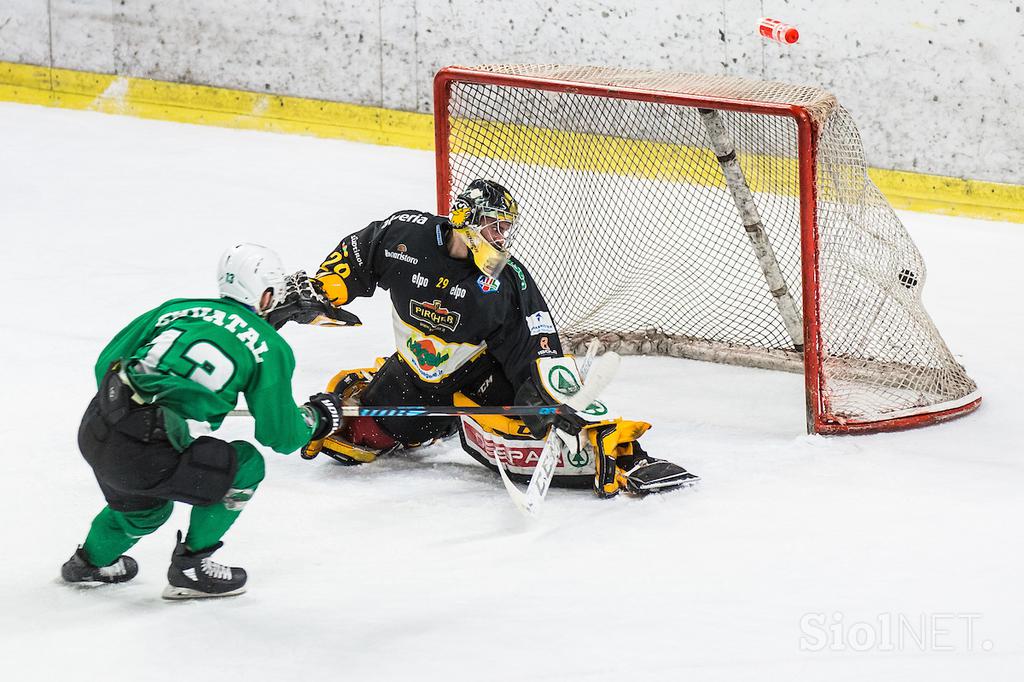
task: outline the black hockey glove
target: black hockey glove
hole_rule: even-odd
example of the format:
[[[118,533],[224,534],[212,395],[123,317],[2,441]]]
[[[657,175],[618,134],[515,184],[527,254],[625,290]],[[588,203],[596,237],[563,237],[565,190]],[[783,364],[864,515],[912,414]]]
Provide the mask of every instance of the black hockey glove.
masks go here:
[[[328,301],[321,282],[317,279],[308,277],[304,271],[299,271],[286,278],[286,295],[283,303],[269,312],[266,319],[275,329],[279,329],[288,322],[293,321],[302,324],[321,324],[331,326],[354,326],[362,324],[359,318],[346,310],[335,306]]]
[[[312,410],[319,418],[318,424],[311,437],[312,441],[321,440],[340,429],[342,424],[342,411],[343,397],[339,394],[326,392],[313,395],[304,406]]]
[[[524,423],[534,438],[540,439],[545,437],[552,426],[572,436],[576,436],[588,422],[574,413],[568,414],[542,415],[529,415],[521,417]],[[538,406],[551,405],[550,401],[545,399],[532,381],[526,381],[517,392],[515,400],[517,405]]]

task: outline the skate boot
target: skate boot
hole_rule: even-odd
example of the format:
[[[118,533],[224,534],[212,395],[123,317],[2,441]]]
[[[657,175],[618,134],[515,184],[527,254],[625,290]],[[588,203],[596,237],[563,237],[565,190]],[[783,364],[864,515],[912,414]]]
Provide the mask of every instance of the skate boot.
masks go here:
[[[213,561],[209,556],[223,545],[221,541],[209,548],[198,552],[192,552],[187,549],[182,538],[182,533],[178,530],[177,545],[172,555],[171,564],[168,570],[169,585],[163,591],[162,598],[174,600],[231,596],[241,594],[245,591],[247,576],[243,568],[224,566]]]
[[[617,471],[616,477],[620,486],[628,492],[638,496],[692,486],[700,480],[699,476],[691,473],[679,465],[665,460],[657,459],[644,453],[638,455],[620,456],[616,459]]]
[[[85,582],[118,583],[129,581],[138,574],[138,565],[134,559],[126,555],[119,556],[117,560],[108,566],[99,567],[94,565],[87,559],[83,548],[79,547],[74,554],[61,568],[61,575],[64,581],[71,583]]]

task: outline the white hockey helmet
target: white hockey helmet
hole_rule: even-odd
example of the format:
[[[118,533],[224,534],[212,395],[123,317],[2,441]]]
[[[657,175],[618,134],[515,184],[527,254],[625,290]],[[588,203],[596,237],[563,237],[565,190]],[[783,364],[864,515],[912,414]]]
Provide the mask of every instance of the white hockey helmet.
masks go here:
[[[231,247],[225,251],[220,260],[218,268],[218,285],[220,296],[230,298],[253,308],[261,315],[271,311],[283,302],[286,292],[286,274],[279,256],[273,251],[265,246],[249,243],[243,243]],[[258,309],[264,292],[269,289],[273,291],[270,304],[264,309]]]

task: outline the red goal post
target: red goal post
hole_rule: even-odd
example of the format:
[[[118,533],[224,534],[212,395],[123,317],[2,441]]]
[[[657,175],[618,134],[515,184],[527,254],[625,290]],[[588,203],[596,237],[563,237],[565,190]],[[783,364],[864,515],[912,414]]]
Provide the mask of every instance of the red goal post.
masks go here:
[[[488,177],[507,185],[522,206],[520,233],[511,249],[531,270],[548,299],[567,348],[578,350],[590,337],[619,352],[658,354],[804,372],[808,432],[833,433],[897,429],[931,423],[971,412],[981,401],[975,384],[952,357],[920,302],[925,274],[923,261],[892,209],[868,178],[856,126],[831,94],[815,88],[730,77],[557,65],[492,65],[441,69],[434,80],[435,132],[438,211],[446,214],[456,191],[476,177]],[[635,264],[617,260],[618,244],[643,257]]]

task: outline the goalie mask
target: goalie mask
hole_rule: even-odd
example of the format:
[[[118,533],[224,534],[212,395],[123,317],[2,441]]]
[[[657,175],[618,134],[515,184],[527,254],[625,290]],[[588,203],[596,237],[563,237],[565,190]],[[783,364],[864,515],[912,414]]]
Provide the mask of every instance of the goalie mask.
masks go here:
[[[494,181],[478,179],[471,182],[465,190],[457,196],[453,204],[450,217],[454,230],[467,245],[477,267],[488,277],[497,278],[509,257],[508,249],[513,237],[519,210],[518,204],[507,189]]]
[[[279,257],[275,252],[268,248],[257,244],[243,243],[231,247],[222,255],[218,268],[218,287],[220,296],[230,298],[250,307],[263,317],[282,303],[286,294],[286,274]],[[271,301],[266,308],[260,309],[260,300],[267,289],[272,291]]]

